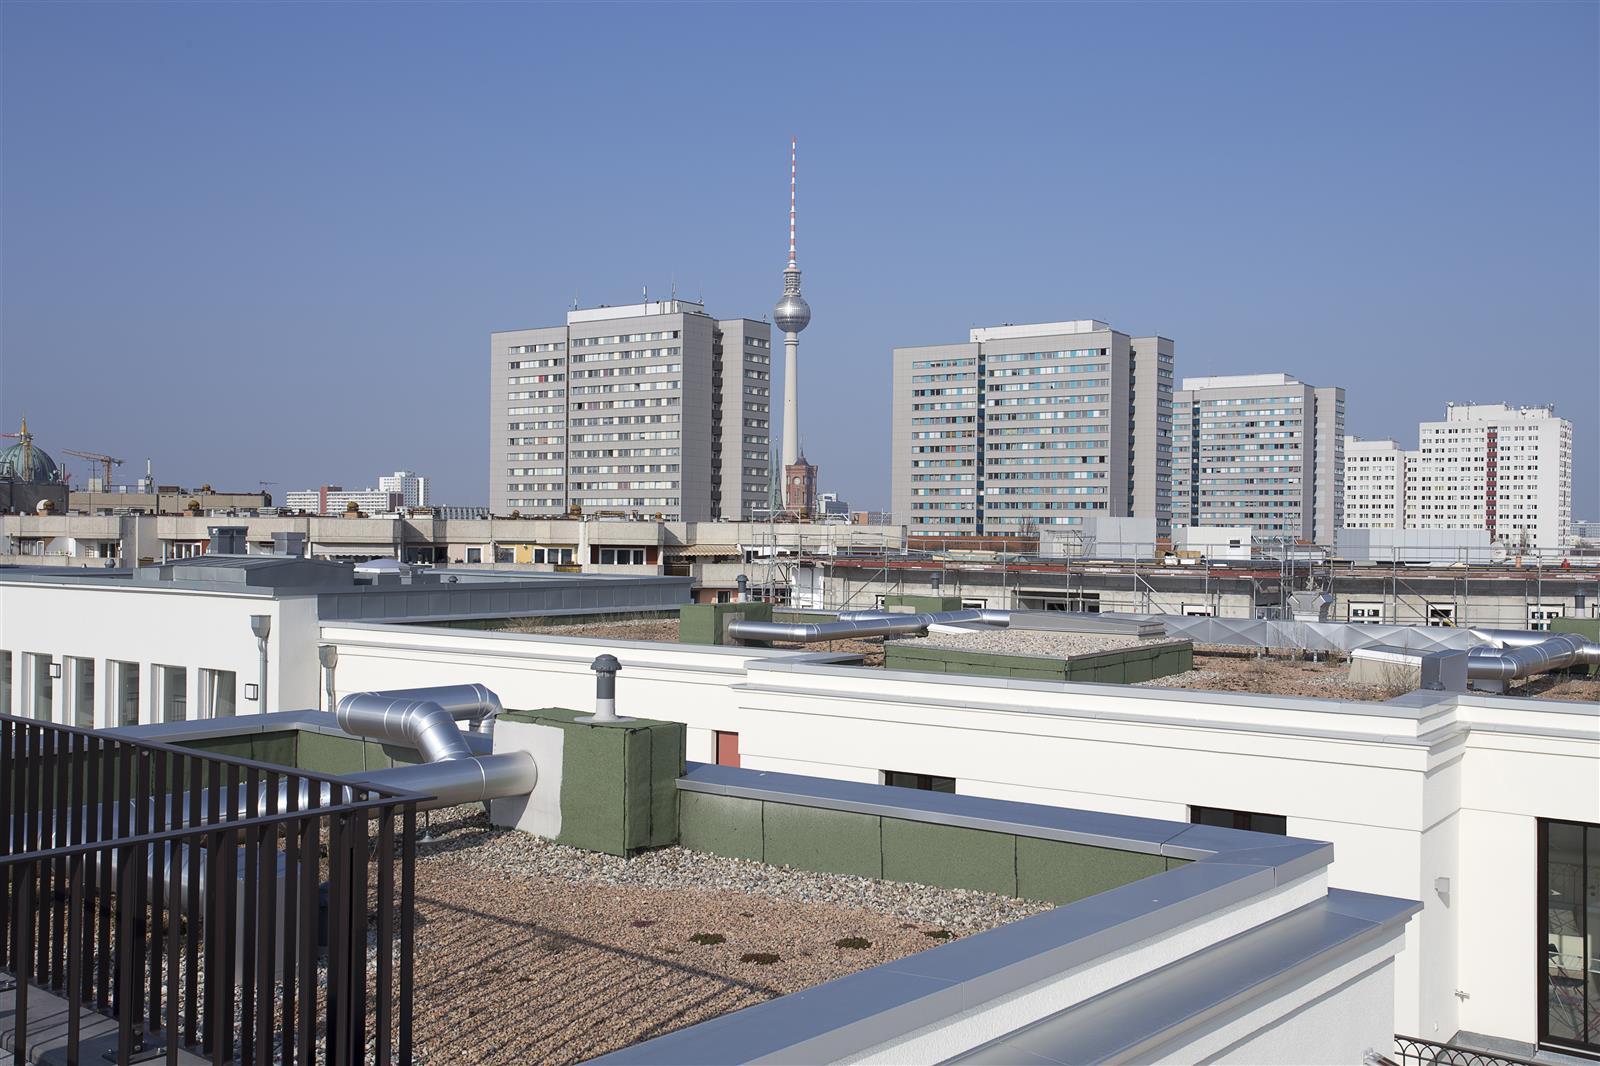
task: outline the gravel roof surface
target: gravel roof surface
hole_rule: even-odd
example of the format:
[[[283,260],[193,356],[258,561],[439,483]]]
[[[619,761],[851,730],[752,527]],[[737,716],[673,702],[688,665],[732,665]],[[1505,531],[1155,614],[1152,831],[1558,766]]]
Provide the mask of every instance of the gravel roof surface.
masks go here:
[[[966,935],[1048,909],[1048,904],[983,894],[791,870],[669,848],[626,859],[587,852],[489,825],[480,808],[460,807],[432,814],[435,843],[420,845],[417,868],[416,1029],[419,1061],[431,1063],[568,1063],[582,1060],[725,1013],[935,946],[951,936]],[[867,947],[837,946],[846,938],[862,938]],[[748,955],[776,956],[774,961],[745,960]]]
[[[1185,672],[1137,683],[1137,687],[1167,688],[1246,692],[1262,694],[1332,698],[1361,701],[1384,701],[1400,693],[1385,686],[1352,684],[1348,679],[1348,666],[1344,663],[1324,661],[1320,662],[1285,658],[1206,654],[1196,651],[1194,658],[1195,668]]]
[[[1165,637],[1143,638],[1110,634],[1090,634],[1006,628],[975,630],[958,633],[932,632],[922,638],[902,638],[916,641],[924,646],[1018,655],[1061,658],[1138,646],[1151,647],[1175,642]]]

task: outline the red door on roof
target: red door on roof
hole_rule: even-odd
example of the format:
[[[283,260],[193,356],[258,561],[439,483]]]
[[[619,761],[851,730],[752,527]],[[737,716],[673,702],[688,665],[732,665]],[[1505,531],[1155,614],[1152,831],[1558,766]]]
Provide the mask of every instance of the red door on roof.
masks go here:
[[[717,765],[740,767],[739,738],[738,733],[734,732],[717,731],[715,735],[716,743],[716,761]]]

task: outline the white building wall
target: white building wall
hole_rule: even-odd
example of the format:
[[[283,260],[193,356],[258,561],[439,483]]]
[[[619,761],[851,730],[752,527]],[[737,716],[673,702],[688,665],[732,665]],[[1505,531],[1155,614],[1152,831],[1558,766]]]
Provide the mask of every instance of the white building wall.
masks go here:
[[[188,717],[201,716],[201,669],[231,671],[235,674],[237,715],[319,706],[316,600],[315,596],[281,598],[138,587],[114,588],[19,583],[0,586],[0,649],[12,652],[14,713],[30,713],[26,680],[22,675],[23,654],[45,654],[62,665],[62,677],[56,682],[53,721],[73,725],[77,710],[69,696],[70,674],[65,658],[92,658],[95,662],[95,727],[114,726],[114,662],[135,662],[140,668],[140,722],[150,723],[162,720],[156,666],[185,667]],[[258,683],[259,658],[249,616],[262,613],[272,618],[266,707],[245,699],[245,685]]]
[[[339,690],[480,682],[496,690],[508,707],[591,705],[595,685],[589,662],[602,651],[619,656],[618,712],[685,722],[691,760],[710,761],[717,729],[738,732],[743,766],[872,782],[887,768],[955,777],[957,792],[1183,821],[1194,804],[1286,815],[1289,833],[1333,842],[1332,886],[1422,900],[1426,906],[1396,964],[1395,1023],[1399,1031],[1448,1038],[1457,1028],[1533,1041],[1534,866],[1532,852],[1536,816],[1600,823],[1600,710],[1584,705],[1470,696],[1425,707],[1424,697],[1379,704],[1093,685],[1010,682],[814,666],[824,655],[531,636],[330,625],[323,638],[340,646]],[[1447,895],[1434,888],[1441,876],[1451,881]]]

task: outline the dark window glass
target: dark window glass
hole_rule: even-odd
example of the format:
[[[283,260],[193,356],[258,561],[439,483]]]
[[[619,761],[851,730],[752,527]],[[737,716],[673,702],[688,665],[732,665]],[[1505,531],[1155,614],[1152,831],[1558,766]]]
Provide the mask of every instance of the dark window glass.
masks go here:
[[[953,794],[956,790],[954,778],[926,774],[892,771],[884,771],[884,783],[892,786]]]
[[[1539,879],[1542,901],[1539,914],[1539,941],[1541,984],[1540,1043],[1592,1052],[1600,1051],[1600,826],[1542,820],[1539,825]]]
[[[1286,816],[1190,805],[1190,821],[1194,824],[1213,826],[1282,835],[1286,835]]]

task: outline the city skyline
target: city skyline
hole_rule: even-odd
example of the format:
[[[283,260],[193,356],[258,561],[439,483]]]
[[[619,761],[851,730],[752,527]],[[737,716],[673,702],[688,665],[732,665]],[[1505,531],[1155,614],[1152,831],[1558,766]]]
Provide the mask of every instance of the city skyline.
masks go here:
[[[599,16],[578,10],[516,9],[451,20],[426,11],[397,11],[380,46],[340,9],[73,12],[12,5],[5,15],[6,125],[0,418],[11,431],[25,410],[42,446],[153,459],[158,480],[238,490],[360,478],[397,458],[432,475],[444,503],[486,501],[481,334],[554,320],[572,304],[625,303],[640,284],[734,309],[768,306],[775,263],[773,175],[791,131],[808,140],[807,293],[830,310],[806,332],[808,404],[800,431],[824,482],[860,508],[888,506],[890,352],[1002,323],[1097,317],[1183,338],[1177,375],[1280,373],[1346,388],[1350,435],[1401,438],[1448,402],[1552,404],[1574,423],[1574,518],[1600,514],[1596,477],[1595,179],[1594,7],[1173,11],[1158,21],[1121,9],[934,10],[907,34],[882,12],[819,15],[795,31],[801,57],[847,21],[863,57],[898,41],[882,71],[849,68],[775,112],[761,94],[726,94],[712,75],[675,70],[664,77],[679,120],[619,126],[637,107],[637,84],[564,91],[574,58],[513,81],[473,50],[510,49],[521,32],[595,33]],[[1187,93],[1122,83],[1116,100],[1100,88],[1121,65],[1116,46],[1074,58],[1076,77],[1057,82],[1031,70],[1053,33],[1146,50]],[[660,39],[720,24],[758,40],[780,21],[772,12],[689,12],[672,25],[608,26],[621,57],[645,58]],[[575,157],[605,160],[620,143],[652,166],[585,166],[562,175],[541,164],[555,135]],[[977,68],[960,91],[897,78],[912,67],[963,55]],[[683,140],[702,129],[736,132],[738,149],[712,163]],[[422,69],[413,83],[375,89],[358,74],[397,64]],[[1519,152],[1485,154],[1484,130],[1516,128]],[[301,72],[287,85],[266,74],[276,60]],[[1481,70],[1515,66],[1516,79],[1480,79]],[[423,425],[461,426],[419,443]],[[1216,73],[1247,58],[1248,76]]]

